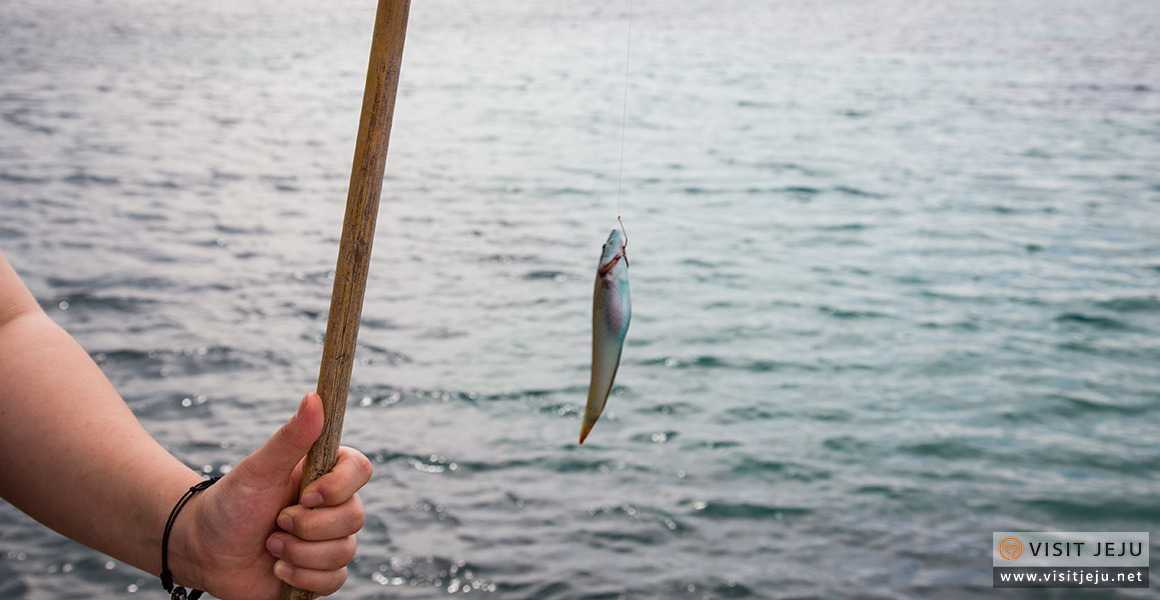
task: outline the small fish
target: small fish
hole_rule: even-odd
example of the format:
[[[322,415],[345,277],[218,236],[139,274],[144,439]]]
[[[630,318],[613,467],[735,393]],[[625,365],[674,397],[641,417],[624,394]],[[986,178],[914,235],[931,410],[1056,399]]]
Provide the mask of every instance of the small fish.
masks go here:
[[[613,230],[603,248],[595,283],[593,318],[593,356],[590,387],[580,437],[581,445],[603,411],[617,372],[631,316],[631,305],[628,278],[628,261],[625,250],[628,238],[619,230]]]

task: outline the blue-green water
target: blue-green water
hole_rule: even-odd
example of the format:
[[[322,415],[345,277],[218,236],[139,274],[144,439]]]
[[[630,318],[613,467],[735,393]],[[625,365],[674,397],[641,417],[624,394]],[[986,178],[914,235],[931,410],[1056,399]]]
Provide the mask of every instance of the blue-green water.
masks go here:
[[[991,531],[1050,530],[1149,531],[1156,554],[1160,499],[1160,5],[1146,0],[1113,2],[634,0],[622,210],[629,233],[634,316],[614,398],[584,447],[575,445],[588,379],[592,281],[601,244],[616,221],[628,2],[422,0],[414,2],[345,439],[376,461],[376,475],[363,492],[369,518],[342,598],[431,598],[468,592],[503,599],[792,598],[991,598]],[[374,2],[7,1],[0,6],[0,245],[49,312],[87,347],[153,434],[194,468],[220,474],[263,442],[314,385],[360,102]],[[162,597],[156,580],[49,532],[0,503],[0,597],[21,599]],[[1009,597],[1090,597],[1091,592],[1007,590]],[[1103,592],[1100,597],[1157,598],[1154,589]]]

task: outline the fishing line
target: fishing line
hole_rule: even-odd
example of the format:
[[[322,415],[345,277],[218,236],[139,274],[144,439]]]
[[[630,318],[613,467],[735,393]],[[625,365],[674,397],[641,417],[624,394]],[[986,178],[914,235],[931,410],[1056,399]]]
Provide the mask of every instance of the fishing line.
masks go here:
[[[631,41],[633,6],[633,2],[630,0],[630,7],[628,18],[628,37],[626,45],[626,60],[623,102],[620,158],[617,199],[617,218],[620,223],[623,231],[624,227],[621,217],[621,201],[623,182],[624,159],[625,149],[627,108],[629,86],[629,72],[631,52]],[[626,244],[627,242],[627,233],[625,232]]]

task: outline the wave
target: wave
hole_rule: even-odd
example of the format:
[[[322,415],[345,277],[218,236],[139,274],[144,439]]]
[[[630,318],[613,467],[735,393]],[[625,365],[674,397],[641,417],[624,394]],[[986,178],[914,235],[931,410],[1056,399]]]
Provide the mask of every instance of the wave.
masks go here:
[[[724,369],[748,371],[758,373],[783,372],[812,372],[820,370],[819,366],[795,362],[760,359],[732,359],[710,355],[703,355],[692,358],[663,357],[637,360],[631,364],[642,366],[663,366],[674,369]]]
[[[787,517],[801,517],[813,513],[811,509],[796,507],[779,506],[751,503],[737,503],[708,501],[694,503],[693,507],[695,516],[713,519],[776,520],[780,521]]]
[[[784,461],[767,460],[749,456],[745,456],[734,462],[730,472],[739,477],[746,477],[755,476],[761,478],[782,481],[797,481],[805,483],[829,479],[833,476],[829,470],[813,467],[799,463]]]
[[[1112,311],[1124,313],[1139,312],[1160,312],[1160,298],[1153,296],[1141,296],[1133,297],[1117,298],[1097,303],[1098,306]]]
[[[1083,314],[1084,313],[1066,313],[1056,317],[1054,321],[1058,323],[1090,326],[1099,329],[1113,331],[1121,331],[1134,329],[1130,325],[1118,320],[1106,317]]]

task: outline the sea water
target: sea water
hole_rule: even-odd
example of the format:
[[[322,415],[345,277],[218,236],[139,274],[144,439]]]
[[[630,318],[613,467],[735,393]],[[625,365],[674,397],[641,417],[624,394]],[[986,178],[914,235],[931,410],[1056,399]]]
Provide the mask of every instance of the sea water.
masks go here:
[[[361,493],[368,516],[341,598],[436,598],[454,593],[508,599],[991,598],[991,531],[1149,531],[1157,553],[1160,478],[1160,6],[1151,1],[634,0],[630,56],[627,0],[425,0],[413,4],[344,440],[373,459],[376,474]],[[374,1],[9,0],[0,5],[0,245],[48,313],[88,349],[150,432],[185,463],[218,476],[267,439],[315,385],[374,15]],[[158,580],[49,532],[7,504],[0,504],[0,597],[19,599],[162,597]],[[592,288],[601,243],[616,224],[621,135],[625,137],[622,198],[635,313],[613,397],[584,447],[576,444],[588,379]],[[1154,589],[1110,591],[1112,597],[1157,597]]]

